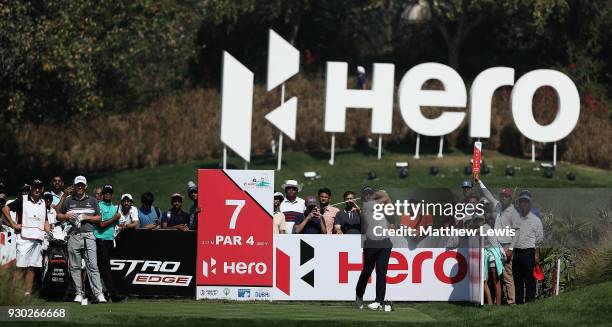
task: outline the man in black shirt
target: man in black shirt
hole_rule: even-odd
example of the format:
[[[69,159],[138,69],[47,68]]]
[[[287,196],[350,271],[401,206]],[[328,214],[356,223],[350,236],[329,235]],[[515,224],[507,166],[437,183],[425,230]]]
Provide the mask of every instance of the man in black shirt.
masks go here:
[[[361,222],[360,209],[357,205],[355,201],[356,197],[354,192],[350,191],[346,191],[343,196],[346,203],[344,210],[341,211],[336,214],[334,225],[334,228],[337,234],[361,234]]]

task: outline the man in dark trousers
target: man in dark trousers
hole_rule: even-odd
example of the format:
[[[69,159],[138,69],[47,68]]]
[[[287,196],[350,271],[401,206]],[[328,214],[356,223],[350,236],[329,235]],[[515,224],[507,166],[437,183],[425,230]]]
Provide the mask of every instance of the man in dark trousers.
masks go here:
[[[514,283],[515,289],[515,303],[520,304],[533,301],[535,299],[536,283],[533,273],[535,266],[539,261],[539,247],[543,241],[543,227],[540,219],[531,212],[532,196],[529,191],[523,191],[519,197],[519,206],[520,222],[513,238],[511,251]]]
[[[384,303],[386,288],[386,277],[388,265],[392,247],[391,240],[387,237],[375,235],[374,228],[379,226],[383,229],[391,229],[395,226],[388,221],[389,217],[378,218],[374,215],[375,205],[390,203],[391,201],[387,193],[381,190],[375,193],[371,188],[367,187],[362,191],[364,201],[362,211],[362,242],[364,262],[363,267],[356,288],[356,304],[359,309],[363,309],[363,296],[365,292],[368,281],[374,269],[376,269],[376,297],[374,302],[368,305],[368,308],[372,310],[391,311],[391,306]]]

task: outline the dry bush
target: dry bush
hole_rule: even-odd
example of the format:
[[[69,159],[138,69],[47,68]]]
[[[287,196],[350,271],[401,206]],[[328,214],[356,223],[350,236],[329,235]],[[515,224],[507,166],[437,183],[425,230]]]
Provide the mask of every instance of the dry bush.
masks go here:
[[[74,119],[60,126],[26,124],[18,128],[19,133],[14,135],[16,142],[16,152],[25,167],[34,168],[60,168],[65,170],[88,171],[113,170],[141,167],[153,167],[160,164],[183,162],[196,159],[218,158],[221,154],[220,131],[220,100],[218,90],[211,89],[187,91],[179,96],[170,97],[143,110],[119,115],[100,115],[92,119]],[[328,151],[330,144],[330,134],[324,131],[325,80],[318,78],[297,77],[287,83],[286,101],[293,96],[298,96],[298,117],[297,136],[295,141],[285,141],[284,149],[295,150]],[[609,168],[612,157],[612,124],[607,117],[583,110],[578,127],[565,141],[565,151],[561,155],[560,160]],[[485,142],[487,149],[519,155],[529,152],[529,142],[515,128],[509,106],[511,88],[507,87],[495,93],[492,104],[491,127],[491,138]],[[270,141],[277,138],[278,134],[274,127],[265,120],[264,115],[280,105],[280,87],[268,93],[263,86],[256,86],[255,90],[252,137],[252,151],[254,155],[269,153],[271,148]],[[354,146],[368,137],[375,137],[370,134],[370,110],[349,109],[346,120],[346,133],[336,135],[336,146],[340,148]],[[392,134],[384,136],[384,145],[400,145],[410,152],[414,150],[415,133],[406,126],[397,107],[397,95],[396,91]],[[534,97],[534,115],[541,124],[552,121],[556,112],[556,98],[553,91],[543,87]],[[459,128],[445,137],[445,145],[468,149],[472,141],[468,136],[469,114]],[[425,110],[428,117],[439,116],[440,109],[430,108]],[[439,88],[437,84],[431,84],[426,87]]]

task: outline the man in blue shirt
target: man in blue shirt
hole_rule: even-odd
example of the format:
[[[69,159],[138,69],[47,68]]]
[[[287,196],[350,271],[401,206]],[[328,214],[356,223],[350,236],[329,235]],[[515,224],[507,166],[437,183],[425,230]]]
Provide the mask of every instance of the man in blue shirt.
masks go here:
[[[294,228],[296,234],[322,234],[321,225],[321,221],[323,217],[318,208],[316,200],[312,197],[308,197],[306,201],[306,210],[304,214],[298,214],[295,219],[295,223]]]
[[[159,208],[153,206],[154,199],[154,195],[149,191],[148,191],[141,195],[141,200],[142,206],[138,210],[138,216],[140,228],[151,229],[155,229],[160,226],[161,216],[162,216]]]

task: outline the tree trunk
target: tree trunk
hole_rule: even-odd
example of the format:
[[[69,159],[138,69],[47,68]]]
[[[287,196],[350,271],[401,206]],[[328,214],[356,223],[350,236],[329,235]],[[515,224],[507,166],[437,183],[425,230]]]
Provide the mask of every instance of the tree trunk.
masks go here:
[[[451,42],[447,44],[448,54],[448,62],[449,66],[456,70],[458,73],[459,69],[460,47],[461,43],[457,36]]]

